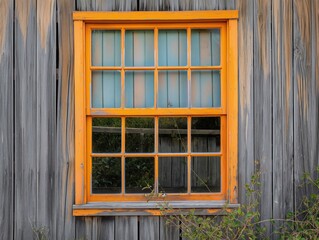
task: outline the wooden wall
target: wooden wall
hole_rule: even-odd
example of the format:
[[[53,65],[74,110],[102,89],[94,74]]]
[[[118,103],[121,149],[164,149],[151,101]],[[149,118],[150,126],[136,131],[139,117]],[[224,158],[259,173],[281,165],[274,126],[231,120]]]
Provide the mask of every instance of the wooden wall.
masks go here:
[[[51,239],[179,239],[179,229],[165,225],[165,219],[157,217],[72,217],[72,205],[74,201],[74,150],[73,35],[72,11],[77,10],[88,10],[92,11],[107,10],[123,11],[140,10],[186,10],[209,9],[239,9],[239,15],[239,153],[239,191],[241,203],[245,201],[243,187],[254,171],[261,170],[262,194],[260,210],[263,218],[280,218],[299,205],[302,196],[310,193],[313,189],[300,185],[304,171],[313,173],[319,161],[319,0],[136,0],[0,0],[0,163],[0,239],[31,239],[36,236],[34,229],[43,228]]]

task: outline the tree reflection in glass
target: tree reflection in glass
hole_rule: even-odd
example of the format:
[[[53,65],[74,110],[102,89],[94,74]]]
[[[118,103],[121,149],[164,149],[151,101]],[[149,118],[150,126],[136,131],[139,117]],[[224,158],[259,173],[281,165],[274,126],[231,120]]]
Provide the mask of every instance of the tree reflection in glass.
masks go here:
[[[106,158],[93,157],[92,160],[92,193],[120,193],[121,191],[121,158],[117,158],[105,157]]]
[[[154,118],[126,118],[125,141],[125,152],[130,153],[147,153],[154,152]]]
[[[159,118],[159,152],[168,153],[188,152],[187,151],[187,118],[185,117],[167,117],[163,118]]]
[[[117,153],[121,152],[121,119],[119,118],[93,118],[92,123],[92,149],[93,153]]]
[[[154,187],[154,158],[139,158],[135,157],[137,158],[126,158],[125,161],[125,192],[128,193],[150,193],[151,191]]]

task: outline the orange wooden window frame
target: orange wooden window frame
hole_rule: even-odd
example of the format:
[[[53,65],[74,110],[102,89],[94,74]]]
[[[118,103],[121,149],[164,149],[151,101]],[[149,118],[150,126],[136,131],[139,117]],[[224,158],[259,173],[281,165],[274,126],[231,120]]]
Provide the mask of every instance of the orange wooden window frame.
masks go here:
[[[237,29],[238,11],[196,11],[192,12],[74,12],[73,16],[74,22],[74,50],[75,86],[75,205],[83,205],[94,202],[100,202],[147,201],[145,195],[91,194],[90,181],[91,173],[90,160],[92,156],[91,152],[92,116],[151,116],[155,117],[162,116],[188,116],[189,125],[191,116],[217,116],[221,118],[221,130],[222,148],[220,153],[204,154],[206,156],[210,155],[221,156],[221,174],[222,180],[220,193],[191,193],[188,189],[188,194],[173,194],[166,197],[166,201],[195,200],[206,200],[217,201],[224,200],[230,203],[237,203],[237,152],[238,90]],[[155,89],[154,101],[156,106],[157,81],[156,72],[160,70],[184,70],[188,72],[188,80],[193,69],[210,70],[220,69],[221,73],[221,107],[213,108],[159,109],[155,108],[145,109],[125,109],[121,98],[121,108],[116,109],[90,108],[90,78],[92,70],[121,70],[122,87],[124,79],[124,73],[126,69],[143,70],[151,69],[155,71],[155,77],[154,81]],[[121,67],[111,67],[91,66],[91,29],[116,29],[121,30],[122,46],[121,54],[123,55],[124,41],[124,29],[154,29],[154,48],[157,49],[158,28],[175,29],[181,28],[187,29],[187,38],[190,43],[190,29],[197,28],[207,29],[217,27],[221,29],[221,66],[203,66],[195,67],[190,65],[190,47],[188,43],[188,64],[184,67],[160,67],[156,64],[152,67],[125,67],[123,61]],[[151,154],[155,158],[155,170],[157,168],[158,154]],[[75,215],[81,215],[81,210],[77,210]],[[190,165],[190,149],[187,155]],[[181,155],[173,153],[169,156],[176,156]],[[190,145],[190,137],[188,137],[188,145]],[[158,54],[155,50],[155,60]],[[188,181],[190,181],[189,170]],[[159,130],[155,126],[155,131]],[[184,26],[187,21],[187,27]]]

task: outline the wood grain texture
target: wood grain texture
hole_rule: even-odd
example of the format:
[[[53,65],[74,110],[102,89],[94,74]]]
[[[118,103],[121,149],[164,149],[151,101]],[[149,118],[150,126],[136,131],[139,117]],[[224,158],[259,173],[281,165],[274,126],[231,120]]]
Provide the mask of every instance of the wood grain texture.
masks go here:
[[[260,180],[261,184],[260,212],[263,220],[272,218],[272,173],[273,169],[272,154],[272,132],[271,130],[273,126],[272,119],[272,75],[271,68],[272,67],[271,56],[271,1],[255,1],[254,12],[254,37],[254,89],[254,154],[261,174]],[[268,234],[271,230],[271,224],[265,223],[268,228]]]
[[[179,239],[180,235],[179,224],[179,222],[175,220],[171,223],[168,223],[167,221],[168,219],[164,217],[161,217],[159,221],[160,221],[160,228],[159,232],[160,238],[162,240],[175,240]]]
[[[303,0],[305,1],[294,1],[293,7],[294,11],[294,28],[293,30],[294,34],[293,38],[294,44],[294,75],[293,79],[294,83],[294,152],[295,206],[299,206],[303,196],[310,194],[313,190],[310,186],[306,185],[301,186],[303,179],[302,177],[305,172],[311,173],[312,176],[315,176],[315,170],[319,164],[319,151],[318,147],[319,141],[319,76],[319,68],[318,59],[319,55],[318,44],[319,5],[317,1]]]
[[[132,11],[137,10],[137,0],[107,0],[109,1],[103,0],[93,0],[89,1],[85,0],[76,0],[76,2],[77,10],[82,11]]]
[[[293,178],[293,93],[293,81],[292,77],[293,63],[293,14],[292,1],[287,0],[283,1],[273,1],[272,10],[272,22],[279,24],[273,24],[272,31],[272,73],[273,85],[272,89],[273,95],[273,150],[273,191],[272,195],[273,199],[272,213],[274,219],[281,219],[285,218],[287,212],[293,210]],[[273,225],[276,230],[282,225],[279,222]]]
[[[139,240],[158,240],[160,239],[159,232],[159,217],[139,217]]]
[[[13,217],[14,201],[14,168],[13,162],[14,157],[13,148],[13,139],[14,141],[13,132],[14,116],[13,111],[14,107],[13,82],[14,82],[13,75],[13,37],[12,33],[13,29],[13,2],[9,0],[0,1],[0,17],[1,21],[0,28],[0,71],[1,75],[0,84],[0,158],[0,214],[0,239],[13,239],[14,215]]]
[[[115,217],[115,239],[118,240],[137,240],[138,238],[138,217],[134,216],[135,217]]]
[[[36,115],[36,142],[37,165],[32,167],[37,170],[37,209],[36,228],[44,227],[49,229],[50,239],[54,236],[53,232],[52,219],[55,209],[53,206],[53,171],[56,161],[56,9],[56,5],[55,0],[43,0],[37,2],[36,10],[37,30],[37,35],[36,40],[37,46],[36,67],[37,71],[36,80],[37,94],[36,92],[37,102],[36,108],[29,111]],[[32,149],[33,143],[29,142]],[[30,200],[33,201],[32,197]]]
[[[238,176],[239,184],[238,188],[239,196],[239,202],[244,203],[246,198],[244,185],[249,182],[251,177],[255,170],[254,145],[254,67],[253,69],[254,53],[253,45],[254,35],[254,0],[239,0],[237,3],[237,7],[239,11],[238,33],[239,73],[239,104],[238,140],[239,145],[238,148]],[[245,49],[245,51],[241,51],[240,49]]]
[[[72,215],[72,206],[74,202],[74,104],[73,53],[73,26],[72,13],[75,9],[75,5],[74,1],[66,0],[57,0],[57,13],[58,27],[57,31],[58,37],[58,68],[57,107],[57,157],[54,167],[54,203],[53,232],[54,234],[52,239],[75,239],[75,219]]]
[[[17,1],[15,6],[16,10],[15,14],[16,18],[15,33],[15,103],[15,162],[15,232],[14,234],[16,239],[32,239],[33,235],[32,226],[38,226],[37,220],[38,172],[38,150],[37,146],[39,143],[37,137],[37,111],[38,103],[37,70],[37,42],[35,38],[37,29],[36,15],[36,1],[31,0],[25,1]]]

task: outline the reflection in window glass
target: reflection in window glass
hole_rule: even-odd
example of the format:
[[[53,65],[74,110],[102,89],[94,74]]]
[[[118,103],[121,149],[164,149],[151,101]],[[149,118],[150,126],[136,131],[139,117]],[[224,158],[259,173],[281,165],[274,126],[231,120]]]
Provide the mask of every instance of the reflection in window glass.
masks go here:
[[[158,191],[164,193],[186,193],[187,191],[187,158],[185,157],[160,157],[158,162],[159,166],[159,175],[158,179],[159,183]]]
[[[151,30],[127,30],[125,33],[125,66],[154,66],[154,32]]]
[[[119,118],[93,118],[92,123],[92,149],[93,153],[117,153],[121,152],[121,119]]]
[[[154,186],[154,158],[126,158],[125,161],[125,192],[128,193],[148,193],[152,191]]]
[[[191,168],[192,166],[191,173],[191,192],[219,192],[221,191],[221,187],[220,166],[220,157],[193,157],[192,159]]]
[[[91,88],[92,92],[91,103],[93,108],[119,108],[121,104],[121,77],[119,71],[92,71],[92,84]]]
[[[158,35],[158,58],[159,66],[186,66],[187,64],[187,37],[186,30],[178,30],[174,29],[176,30],[159,30]]]
[[[158,107],[163,108],[184,108],[188,106],[188,92],[187,71],[159,71],[158,76]]]
[[[125,152],[130,153],[143,153],[141,152],[147,153],[154,152],[154,118],[126,118],[125,141]]]
[[[130,108],[149,108],[154,107],[154,71],[129,71],[125,73],[125,107]]]
[[[191,91],[192,107],[221,107],[221,94],[220,75],[220,71],[192,71],[191,78]]]
[[[220,65],[220,29],[193,29],[191,35],[191,64],[194,66],[216,66]]]
[[[120,30],[92,30],[92,66],[121,66],[121,34]]]
[[[159,118],[159,152],[170,153],[187,152],[187,118],[185,117],[166,117],[164,118]]]
[[[220,150],[220,118],[218,117],[193,117],[192,119],[191,132],[192,152],[219,152]]]
[[[120,193],[121,191],[121,158],[101,158],[93,157],[92,160],[92,193]]]

